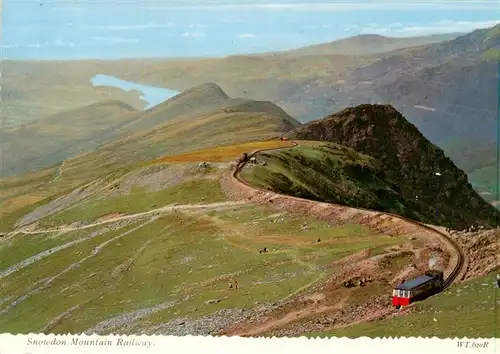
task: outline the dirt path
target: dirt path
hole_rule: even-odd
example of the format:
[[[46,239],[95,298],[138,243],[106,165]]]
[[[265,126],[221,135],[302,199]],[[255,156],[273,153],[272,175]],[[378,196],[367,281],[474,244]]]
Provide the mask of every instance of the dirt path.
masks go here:
[[[158,217],[154,217],[147,221],[137,226],[108,240],[105,241],[98,245],[92,250],[91,254],[73,263],[61,271],[57,274],[47,279],[44,279],[35,284],[29,291],[11,303],[2,310],[0,311],[0,315],[4,315],[12,309],[27,299],[31,296],[38,293],[43,290],[48,288],[51,286],[52,282],[65,274],[70,271],[79,267],[83,263],[87,260],[94,257],[98,255],[102,249],[111,243],[134,232],[150,223],[154,222]]]
[[[330,203],[319,202],[272,192],[255,187],[240,177],[240,173],[251,158],[260,153],[294,148],[300,145],[297,141],[291,141],[290,146],[271,149],[258,150],[251,153],[246,160],[238,164],[232,172],[224,176],[221,181],[223,190],[231,197],[237,200],[246,200],[258,203],[270,203],[278,209],[286,210],[295,214],[311,215],[320,219],[335,222],[354,222],[366,226],[377,231],[395,235],[410,234],[425,241],[437,243],[451,258],[445,271],[446,286],[451,285],[456,280],[460,280],[466,268],[467,260],[465,253],[454,239],[440,227],[422,223],[394,214],[366,209],[349,207]]]
[[[240,336],[256,336],[260,334],[268,332],[276,328],[282,327],[292,322],[309,317],[312,315],[316,315],[337,310],[340,310],[347,300],[347,298],[345,298],[333,306],[310,306],[294,311],[289,312],[284,316],[280,318],[264,322],[257,325],[250,330],[241,332],[236,335]]]
[[[144,212],[133,214],[117,216],[97,222],[77,227],[64,227],[49,229],[41,229],[33,231],[30,231],[26,229],[15,230],[7,235],[10,236],[20,233],[27,234],[35,234],[52,233],[74,231],[91,228],[97,226],[124,220],[137,218],[157,213],[180,210],[199,209],[204,209],[224,207],[229,207],[246,204],[248,203],[244,201],[230,201],[228,202],[222,202],[207,204],[187,204],[181,205],[175,204],[169,205]]]
[[[255,203],[272,205],[282,211],[287,211],[296,215],[309,215],[329,222],[340,223],[350,222],[367,226],[373,230],[391,235],[405,235],[423,240],[430,247],[437,247],[451,256],[445,271],[446,283],[450,285],[453,281],[460,280],[466,268],[467,262],[464,252],[452,237],[441,228],[432,225],[428,225],[404,218],[398,215],[359,208],[354,208],[338,205],[313,201],[296,197],[280,194],[257,188],[241,178],[239,174],[249,160],[257,154],[264,151],[268,152],[293,148],[300,145],[296,142],[291,142],[291,146],[274,149],[269,149],[257,151],[250,154],[246,160],[237,165],[235,169],[225,175],[221,181],[223,190],[231,197],[236,200],[246,200]],[[276,318],[270,318],[258,324],[240,324],[238,329],[230,331],[231,335],[257,336],[275,329],[285,328],[300,319],[333,311],[341,308],[342,304],[330,306],[316,304],[314,307],[308,306],[300,310],[292,310]],[[363,317],[361,321],[371,320],[385,316],[393,310],[385,308],[378,311],[374,310]]]
[[[67,160],[63,160],[63,161],[58,168],[57,173],[57,174],[49,183],[49,184],[54,182],[55,181],[60,178],[63,172],[63,168],[66,161]]]
[[[204,204],[170,205],[146,212],[122,216],[118,216],[95,223],[79,227],[71,228],[66,228],[50,229],[31,231],[16,231],[17,233],[32,234],[37,234],[61,232],[62,233],[91,228],[96,226],[114,223],[118,221],[127,220],[131,221],[142,217],[146,217],[152,214],[153,218],[159,213],[170,211],[197,210],[210,208],[233,207],[237,205],[247,204],[243,202],[218,202],[220,203]],[[75,245],[89,240],[112,230],[108,228],[102,228],[94,232],[87,236],[76,239],[57,246],[36,254],[17,263],[0,272],[0,279],[4,278],[42,259]]]

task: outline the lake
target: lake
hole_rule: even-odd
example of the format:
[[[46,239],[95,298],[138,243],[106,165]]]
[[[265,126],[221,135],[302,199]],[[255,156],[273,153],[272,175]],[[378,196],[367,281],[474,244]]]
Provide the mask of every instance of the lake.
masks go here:
[[[142,92],[141,99],[147,102],[145,109],[148,109],[155,106],[180,93],[178,91],[157,87],[145,85],[127,81],[111,76],[98,74],[90,80],[93,86],[100,86],[117,87],[127,92],[131,90],[136,90]]]

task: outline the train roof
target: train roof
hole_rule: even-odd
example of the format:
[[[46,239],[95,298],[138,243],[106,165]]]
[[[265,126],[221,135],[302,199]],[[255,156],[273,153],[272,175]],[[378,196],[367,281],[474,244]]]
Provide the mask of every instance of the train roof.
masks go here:
[[[432,277],[424,275],[423,276],[419,276],[414,279],[405,282],[396,286],[395,289],[402,290],[409,290],[428,282],[434,278]]]

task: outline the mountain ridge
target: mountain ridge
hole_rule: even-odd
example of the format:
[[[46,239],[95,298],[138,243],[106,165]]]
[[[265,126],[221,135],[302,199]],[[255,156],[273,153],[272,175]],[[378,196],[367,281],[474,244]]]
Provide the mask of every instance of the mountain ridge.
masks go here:
[[[123,102],[114,100],[99,102],[82,108],[78,108],[20,126],[11,128],[3,132],[2,138],[6,155],[2,171],[4,177],[50,167],[72,157],[103,153],[111,164],[116,155],[122,154],[119,159],[123,165],[130,159],[138,162],[140,158],[155,158],[171,152],[180,152],[190,150],[189,141],[194,151],[205,142],[210,142],[206,147],[212,147],[216,144],[217,136],[225,136],[225,141],[229,143],[275,136],[292,129],[301,124],[272,102],[264,102],[241,98],[230,98],[216,83],[206,83],[194,87],[144,112],[137,111],[131,106]],[[239,124],[244,129],[252,129],[253,135],[247,136],[237,134]],[[227,122],[227,129],[221,126],[222,122]],[[213,139],[205,134],[214,133]]]
[[[318,120],[304,124],[287,135],[292,139],[327,141],[340,144],[377,159],[387,178],[399,186],[399,192],[404,198],[420,207],[419,212],[429,220],[434,218],[441,224],[451,227],[467,227],[477,223],[492,226],[496,223],[499,213],[494,207],[483,200],[470,184],[466,174],[453,163],[440,148],[433,144],[411,123],[391,105],[373,105],[365,104],[343,110]]]
[[[256,54],[252,54],[252,56],[265,56],[269,55],[278,56],[286,56],[291,57],[295,56],[318,55],[359,55],[363,56],[376,55],[392,51],[397,51],[404,48],[424,45],[432,43],[441,42],[456,38],[463,33],[438,34],[425,36],[395,37],[385,36],[378,34],[363,34],[342,38],[329,42],[310,45],[292,49],[274,52],[268,52]]]

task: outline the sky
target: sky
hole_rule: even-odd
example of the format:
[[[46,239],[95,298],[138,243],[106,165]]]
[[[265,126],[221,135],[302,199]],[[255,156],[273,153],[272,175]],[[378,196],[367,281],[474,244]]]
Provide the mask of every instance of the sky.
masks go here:
[[[500,0],[380,1],[374,0],[306,2],[257,0],[251,1],[225,0],[144,1],[64,0],[2,0],[2,14],[1,53],[3,59],[105,59],[155,57],[211,57],[282,50],[331,41],[360,34],[377,34],[396,37],[455,32],[469,32],[478,28],[490,27],[500,23]]]

